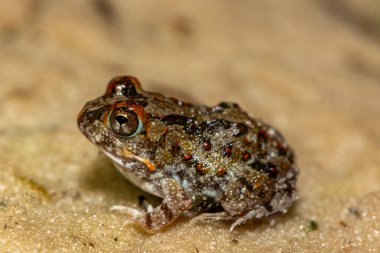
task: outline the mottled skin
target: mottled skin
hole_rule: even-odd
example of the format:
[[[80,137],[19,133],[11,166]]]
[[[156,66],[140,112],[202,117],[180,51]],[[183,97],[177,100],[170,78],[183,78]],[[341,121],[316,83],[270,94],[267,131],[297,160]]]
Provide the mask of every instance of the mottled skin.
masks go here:
[[[294,164],[294,154],[279,132],[267,124],[251,117],[236,104],[223,102],[213,107],[194,105],[156,93],[143,91],[138,80],[131,76],[120,76],[111,80],[104,95],[87,103],[78,116],[78,124],[81,131],[87,138],[111,158],[122,174],[139,187],[146,191],[163,198],[162,204],[155,208],[149,208],[145,212],[128,207],[113,207],[132,216],[132,220],[151,233],[159,231],[175,220],[186,210],[193,210],[200,215],[193,220],[210,219],[234,219],[231,229],[249,219],[263,217],[275,212],[285,212],[296,197],[295,185],[298,172]]]

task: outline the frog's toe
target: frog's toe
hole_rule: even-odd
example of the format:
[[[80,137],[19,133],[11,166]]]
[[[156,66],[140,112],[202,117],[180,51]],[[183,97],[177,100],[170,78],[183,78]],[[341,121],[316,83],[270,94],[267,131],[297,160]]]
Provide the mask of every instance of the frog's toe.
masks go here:
[[[199,222],[201,222],[207,220],[230,220],[234,218],[226,212],[219,212],[217,213],[203,213],[195,217],[190,221],[190,225],[192,225],[192,226]]]
[[[267,216],[273,213],[274,212],[270,212],[263,206],[260,207],[252,210],[247,213],[243,216],[239,218],[232,224],[230,228],[230,232],[232,232],[236,226],[243,224],[247,221],[253,219],[259,219]]]
[[[123,213],[125,213],[135,219],[143,215],[143,212],[136,209],[124,206],[116,205],[115,205],[110,208],[110,211],[117,211]]]
[[[139,225],[145,228],[146,230],[146,221],[147,213],[144,212],[136,209],[124,206],[115,205],[110,208],[110,211],[117,211],[128,215],[129,217],[130,215],[130,219],[124,222],[123,225],[124,226],[135,224]]]

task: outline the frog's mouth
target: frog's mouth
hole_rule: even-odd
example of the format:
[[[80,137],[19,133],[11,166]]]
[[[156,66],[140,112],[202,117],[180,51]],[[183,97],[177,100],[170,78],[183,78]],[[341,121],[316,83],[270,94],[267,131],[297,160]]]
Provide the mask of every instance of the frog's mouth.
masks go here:
[[[147,160],[140,157],[132,154],[128,151],[129,156],[122,157],[103,150],[102,150],[106,156],[110,158],[117,169],[126,179],[137,187],[145,191],[146,192],[161,198],[163,198],[163,193],[157,190],[155,185],[151,183],[150,179],[151,180],[155,178],[159,178],[163,175],[160,173],[156,173],[153,175],[149,173],[145,173],[148,171],[144,168],[147,167],[152,173],[155,169],[154,165]]]
[[[149,160],[133,154],[129,151],[124,149],[121,155],[116,155],[103,149],[102,148],[103,153],[107,156],[119,166],[120,166],[124,168],[126,167],[126,162],[125,160],[137,161],[141,163],[147,167],[150,172],[154,172],[156,169],[156,168]]]

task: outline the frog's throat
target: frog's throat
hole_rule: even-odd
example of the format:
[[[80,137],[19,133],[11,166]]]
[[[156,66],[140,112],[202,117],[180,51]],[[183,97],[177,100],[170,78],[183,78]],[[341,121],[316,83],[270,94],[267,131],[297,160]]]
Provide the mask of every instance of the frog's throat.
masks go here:
[[[124,169],[117,162],[113,161],[113,163],[120,173],[130,182],[137,187],[148,193],[158,197],[160,198],[164,198],[163,194],[159,191],[156,189],[155,185],[149,182],[149,180],[144,179],[138,176],[133,172],[129,172]]]

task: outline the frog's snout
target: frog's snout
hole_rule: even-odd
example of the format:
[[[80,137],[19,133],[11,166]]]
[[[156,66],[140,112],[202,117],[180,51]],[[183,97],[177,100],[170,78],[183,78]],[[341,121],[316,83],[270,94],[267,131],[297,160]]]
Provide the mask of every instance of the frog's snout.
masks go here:
[[[80,112],[77,117],[77,122],[78,126],[82,133],[86,134],[86,130],[85,129],[91,126],[93,126],[96,121],[102,121],[104,114],[108,111],[109,107],[110,106],[104,106],[96,108],[93,108],[87,104],[86,104],[82,110]]]

